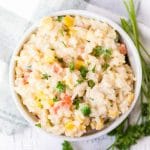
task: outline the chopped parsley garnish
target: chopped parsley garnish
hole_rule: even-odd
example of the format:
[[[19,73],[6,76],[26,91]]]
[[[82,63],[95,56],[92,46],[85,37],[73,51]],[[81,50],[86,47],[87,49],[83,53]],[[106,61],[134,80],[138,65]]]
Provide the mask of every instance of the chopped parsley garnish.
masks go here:
[[[91,89],[92,88],[95,86],[95,82],[92,80],[88,80],[88,85]]]
[[[38,123],[34,125],[38,127],[41,128],[41,125],[42,124]]]
[[[105,71],[109,66],[109,64],[108,63],[104,63],[102,66],[103,70]]]
[[[55,96],[52,100],[54,101],[52,102],[57,102],[58,100],[57,96],[56,98]]]
[[[85,81],[83,80],[85,79],[81,79],[76,81],[78,82],[76,83],[80,84]]]
[[[111,49],[107,49],[102,47],[103,46],[95,46],[97,47],[93,48],[93,50],[91,54],[95,56],[96,57],[98,57],[102,55],[105,59],[106,59],[110,58],[112,53]]]
[[[59,22],[61,22],[64,16],[58,16],[56,20]]]
[[[75,109],[78,109],[79,107],[79,105],[82,100],[82,98],[80,97],[76,97],[73,101],[73,105],[75,105]]]
[[[42,79],[44,79],[48,80],[50,78],[48,77],[52,77],[46,73],[44,74],[42,74]]]
[[[95,73],[96,65],[92,68],[92,72]]]
[[[102,53],[103,51],[103,47],[101,46],[95,46],[97,47],[93,48],[93,50],[91,54],[95,56],[95,57],[99,57]]]
[[[66,86],[63,82],[59,81],[58,82],[56,88],[59,92],[64,92],[66,88]]]
[[[68,141],[64,141],[62,144],[62,150],[73,150],[73,148],[69,142]]]
[[[111,49],[104,49],[102,54],[105,60],[107,60],[111,57],[112,53]]]
[[[70,62],[69,65],[70,72],[71,70],[72,72],[75,68],[75,66],[74,62]]]
[[[79,70],[82,77],[85,78],[86,78],[86,74],[88,73],[88,69],[86,67],[82,66]]]
[[[91,111],[90,107],[86,104],[85,105],[80,108],[82,109],[80,109],[83,115],[85,116],[89,116],[91,112]]]
[[[97,46],[93,49],[92,54],[97,57],[102,56],[104,58],[105,62],[103,66],[102,66],[105,71],[109,66],[108,62],[111,57],[112,53],[112,50],[110,49],[104,48],[101,46]],[[95,72],[95,68],[94,69],[93,67],[92,72]]]

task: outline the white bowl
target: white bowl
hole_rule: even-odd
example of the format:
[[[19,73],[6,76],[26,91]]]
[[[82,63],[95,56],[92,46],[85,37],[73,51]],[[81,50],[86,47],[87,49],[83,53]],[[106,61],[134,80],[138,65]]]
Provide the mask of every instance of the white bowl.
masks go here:
[[[79,137],[74,138],[70,137],[54,135],[55,134],[45,132],[43,129],[39,128],[40,131],[43,131],[50,136],[59,137],[57,138],[62,138],[69,141],[76,141],[87,140],[99,137],[103,135],[108,133],[118,126],[129,114],[132,110],[136,103],[137,102],[140,91],[142,78],[142,72],[141,68],[140,59],[137,50],[132,41],[129,37],[123,30],[121,27],[109,19],[101,16],[99,14],[95,14],[88,11],[78,10],[64,10],[66,11],[61,11],[50,14],[49,16],[71,15],[78,15],[83,16],[88,18],[92,18],[100,21],[108,23],[111,26],[119,33],[122,39],[126,45],[127,46],[128,56],[131,66],[134,72],[135,78],[136,76],[135,89],[135,96],[131,106],[130,107],[128,111],[119,117],[114,121],[107,127],[100,131],[98,131],[95,133]],[[36,122],[34,117],[30,114],[26,108],[22,103],[19,97],[16,93],[14,89],[14,68],[16,64],[14,57],[18,54],[21,49],[23,45],[28,39],[31,34],[37,29],[37,25],[39,24],[36,24],[30,28],[24,35],[18,46],[14,51],[11,61],[10,66],[9,78],[11,91],[16,104],[21,113],[24,117],[31,125],[35,126],[35,124]]]

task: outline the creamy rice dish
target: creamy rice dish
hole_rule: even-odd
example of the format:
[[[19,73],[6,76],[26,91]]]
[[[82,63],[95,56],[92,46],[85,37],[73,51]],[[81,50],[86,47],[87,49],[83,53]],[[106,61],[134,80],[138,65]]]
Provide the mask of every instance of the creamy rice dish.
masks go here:
[[[91,131],[96,131],[101,130],[110,123],[128,110],[134,98],[134,88],[135,78],[133,72],[127,59],[127,50],[125,44],[121,41],[118,33],[111,26],[106,23],[79,16],[65,15],[67,16],[50,17],[46,17],[42,19],[37,29],[29,38],[25,43],[16,58],[15,77],[15,92],[19,95],[21,100],[31,114],[32,113],[37,119],[37,123],[36,126],[40,127],[51,133],[73,137],[79,137]]]

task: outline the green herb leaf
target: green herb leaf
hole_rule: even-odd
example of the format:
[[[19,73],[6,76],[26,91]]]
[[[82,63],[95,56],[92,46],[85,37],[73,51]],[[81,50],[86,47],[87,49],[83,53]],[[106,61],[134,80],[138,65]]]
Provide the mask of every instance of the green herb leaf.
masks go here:
[[[69,65],[70,72],[71,70],[72,72],[75,68],[75,66],[74,62],[70,62]]]
[[[58,16],[57,19],[58,22],[61,22],[63,20],[64,16]]]
[[[103,47],[101,46],[95,46],[97,47],[93,48],[93,50],[91,54],[95,56],[95,57],[99,57],[102,53],[103,51]]]
[[[102,47],[103,46],[95,46],[97,47],[93,48],[93,50],[91,54],[95,56],[96,57],[98,57],[102,55],[104,58],[105,59],[107,59],[111,57],[112,53],[111,49],[107,49]]]
[[[88,80],[88,85],[91,89],[92,88],[95,86],[95,82],[92,80]]]
[[[148,103],[144,103],[141,105],[142,109],[142,116],[147,116],[149,111],[148,108],[149,110],[148,106],[149,108]]]
[[[76,81],[78,82],[76,83],[80,84],[85,81],[83,80],[85,79],[81,79]]]
[[[64,141],[62,144],[62,150],[73,150],[73,148],[71,144],[67,141]]]
[[[59,81],[58,82],[56,88],[59,92],[64,92],[66,88],[66,86],[63,82]]]
[[[54,101],[52,102],[57,102],[58,100],[57,96],[56,98],[55,96],[52,100]]]
[[[150,134],[150,121],[147,121],[142,125],[144,133],[145,136],[149,136]]]
[[[42,124],[38,123],[34,125],[38,127],[41,128],[41,125]]]
[[[92,68],[92,72],[95,73],[96,67],[96,65]]]
[[[102,67],[104,71],[108,69],[107,68],[109,67],[109,64],[108,63],[104,63],[102,66]]]
[[[79,107],[79,105],[82,100],[82,98],[80,97],[78,97],[73,100],[73,105],[75,105],[75,108],[78,109]]]
[[[132,125],[134,126],[129,126],[127,129],[124,134],[122,134],[118,135],[117,140],[115,144],[116,147],[120,149],[127,149],[132,145],[136,143],[137,139],[141,138],[143,135],[143,127],[139,125]]]
[[[105,60],[111,59],[110,58],[112,54],[112,53],[111,49],[103,49],[103,53],[102,54]]]
[[[86,78],[86,74],[88,73],[88,69],[86,67],[82,66],[79,70],[82,77],[85,78]]]
[[[116,135],[121,134],[124,132],[124,128],[127,120],[124,120],[119,126],[110,132],[109,131],[108,135],[112,136]]]
[[[44,74],[42,74],[42,79],[44,79],[48,80],[50,78],[48,77],[52,77],[46,73]]]
[[[90,107],[86,104],[81,107],[81,112],[82,112],[84,116],[89,116],[91,112],[91,111]]]
[[[74,100],[73,105],[75,105],[75,109],[78,109],[79,107],[80,102],[77,98],[77,100]]]

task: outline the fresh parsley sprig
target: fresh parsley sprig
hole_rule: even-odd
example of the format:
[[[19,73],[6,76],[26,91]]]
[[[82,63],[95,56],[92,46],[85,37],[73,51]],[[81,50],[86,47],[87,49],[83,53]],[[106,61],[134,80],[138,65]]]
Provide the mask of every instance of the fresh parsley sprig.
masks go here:
[[[128,119],[123,122],[122,124],[109,134],[110,135],[115,136],[115,140],[113,144],[107,149],[111,150],[116,149],[120,149],[127,150],[141,138],[145,136],[150,135],[150,91],[149,93],[150,85],[150,65],[146,61],[144,58],[143,53],[145,53],[149,59],[150,57],[150,56],[142,44],[142,42],[140,41],[138,28],[133,0],[124,0],[124,3],[129,16],[129,20],[127,21],[126,19],[122,18],[121,20],[121,24],[122,28],[126,31],[133,41],[136,47],[140,57],[142,68],[142,74],[143,76],[142,81],[142,85],[140,98],[141,106],[141,113],[138,120],[136,124],[132,125],[128,124]]]
[[[73,148],[71,144],[67,141],[65,140],[62,144],[62,150],[73,150]]]

